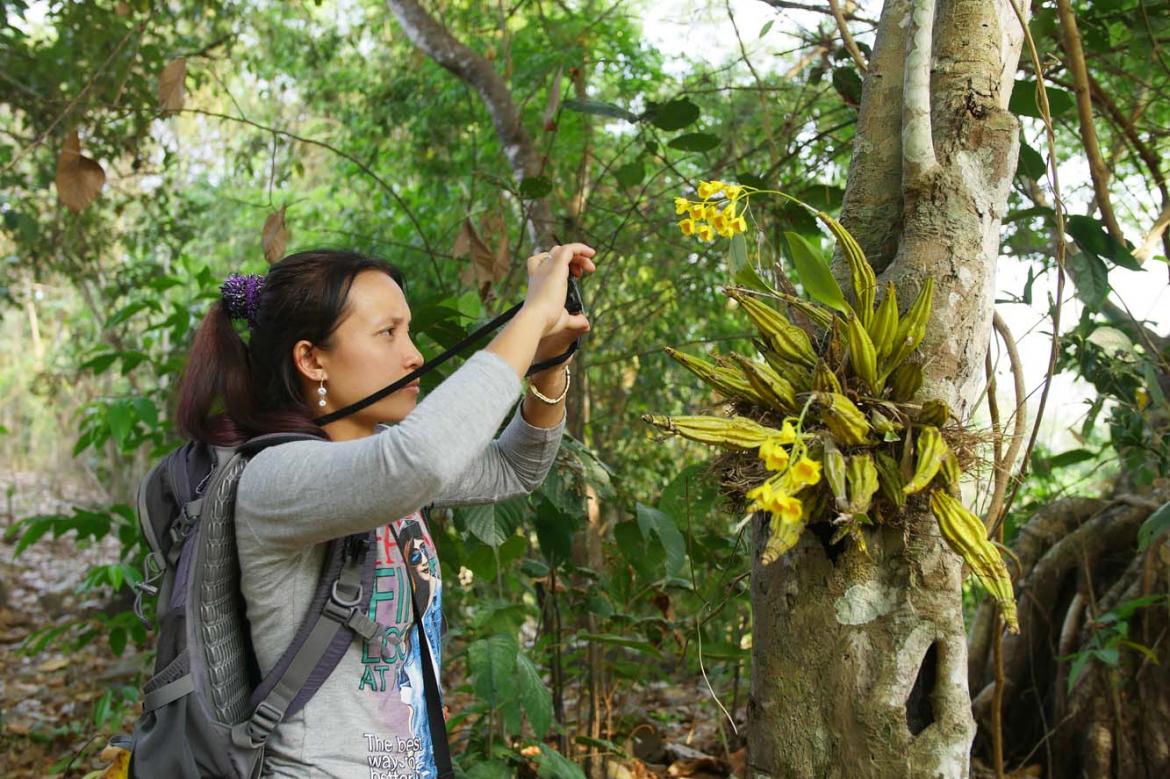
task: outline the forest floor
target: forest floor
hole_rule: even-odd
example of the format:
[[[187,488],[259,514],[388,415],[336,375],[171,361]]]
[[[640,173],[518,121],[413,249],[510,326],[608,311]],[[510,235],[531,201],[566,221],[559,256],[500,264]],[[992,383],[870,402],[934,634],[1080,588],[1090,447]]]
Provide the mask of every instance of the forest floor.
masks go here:
[[[114,655],[103,636],[77,651],[64,638],[52,641],[32,657],[22,651],[22,644],[31,633],[109,608],[107,592],[78,592],[85,572],[90,565],[117,560],[118,544],[112,537],[98,544],[78,545],[70,534],[55,540],[48,535],[14,558],[14,540],[7,538],[7,531],[21,516],[68,511],[70,506],[85,503],[83,495],[59,495],[30,477],[16,475],[16,496],[0,514],[0,661],[0,777],[24,779],[49,776],[86,777],[107,767],[99,756],[110,735],[130,732],[139,709],[137,685],[150,657],[129,644],[120,658]],[[716,708],[700,679],[688,678],[679,682],[648,685],[621,702],[622,712],[639,712],[642,721],[618,743],[627,754],[606,762],[606,779],[641,779],[654,776],[711,777],[745,776],[743,742],[727,729],[726,746],[714,713]],[[0,478],[0,495],[6,491],[13,477]]]

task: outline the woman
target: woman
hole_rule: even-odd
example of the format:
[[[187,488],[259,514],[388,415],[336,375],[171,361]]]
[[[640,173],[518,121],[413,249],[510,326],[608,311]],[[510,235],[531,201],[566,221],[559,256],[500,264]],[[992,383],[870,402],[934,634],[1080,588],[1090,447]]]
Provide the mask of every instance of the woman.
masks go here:
[[[283,444],[261,451],[244,470],[237,489],[236,520],[242,584],[253,643],[263,674],[273,667],[306,615],[330,540],[376,529],[378,558],[367,614],[387,629],[380,639],[356,642],[304,709],[282,722],[267,743],[265,775],[287,777],[436,776],[423,697],[419,635],[411,605],[411,580],[421,589],[424,630],[439,666],[442,582],[432,540],[421,513],[423,507],[493,502],[537,489],[552,464],[564,427],[564,398],[570,376],[566,363],[534,375],[521,405],[497,440],[491,440],[520,394],[521,380],[531,364],[561,354],[590,327],[586,316],[565,311],[568,277],[594,271],[593,248],[571,243],[527,259],[528,290],[523,306],[487,347],[472,356],[420,403],[416,382],[351,415],[320,427],[311,420],[352,404],[418,368],[424,361],[409,335],[410,312],[400,271],[382,261],[349,252],[322,251],[293,254],[272,267],[265,278],[237,277],[224,286],[224,301],[214,304],[196,336],[180,391],[178,422],[188,437],[219,445],[233,445],[265,432],[304,431],[320,438]],[[245,322],[249,341],[243,341],[232,318]]]

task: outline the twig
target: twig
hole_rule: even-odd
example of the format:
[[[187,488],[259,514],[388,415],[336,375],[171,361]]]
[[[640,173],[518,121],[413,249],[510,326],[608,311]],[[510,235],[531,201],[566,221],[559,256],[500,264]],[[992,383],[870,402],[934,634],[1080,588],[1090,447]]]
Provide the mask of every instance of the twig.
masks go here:
[[[421,239],[432,262],[437,279],[441,280],[439,269],[435,261],[436,253],[416,216],[393,187],[365,164],[351,154],[327,142],[304,137],[290,131],[268,126],[244,117],[239,117],[203,109],[183,108],[182,112],[241,123],[270,133],[276,136],[282,136],[294,141],[323,148],[352,163],[373,180],[396,202],[410,220]]]
[[[989,523],[998,517],[1002,507],[1005,493],[1026,431],[1026,391],[1022,364],[1016,343],[1000,314],[996,311],[993,316],[993,325],[1003,342],[1008,356],[1012,374],[1015,403],[1013,431],[1010,443],[1003,457],[997,451],[993,494],[986,516]],[[989,387],[989,404],[993,403],[990,397],[993,391]],[[997,434],[996,442],[998,447],[1001,439]]]
[[[1082,142],[1087,158],[1096,201],[1103,221],[1110,235],[1124,244],[1124,237],[1114,214],[1108,188],[1109,173],[1101,153],[1093,121],[1090,88],[1084,53],[1076,20],[1069,0],[1057,0],[1057,9],[1064,40],[1064,47],[1069,59],[1070,72],[1073,78]]]
[[[830,10],[836,22],[844,44],[860,71],[864,74],[868,69],[868,64],[848,29],[846,21],[837,0],[828,0]]]
[[[26,154],[40,146],[48,136],[65,117],[69,115],[80,100],[84,97],[121,51],[132,35],[137,31],[141,36],[149,19],[149,14],[137,27],[129,29],[100,67],[96,69],[81,90],[37,137],[32,144],[18,151],[4,168],[0,170],[0,174],[6,173],[14,167]]]
[[[1044,69],[1025,15],[1017,0],[1011,0],[1011,5],[1022,28],[1037,79],[1038,102],[1044,125],[1049,153],[1049,177],[1053,192],[1053,208],[1056,221],[1056,247],[1057,283],[1056,298],[1052,308],[1052,338],[1047,369],[1033,427],[1021,463],[1020,468],[1009,495],[999,513],[991,523],[992,533],[1000,525],[1014,501],[1026,474],[1030,457],[1036,443],[1051,387],[1060,350],[1060,326],[1066,280],[1065,260],[1066,254],[1064,207],[1060,193],[1057,166],[1055,133],[1045,82]]]

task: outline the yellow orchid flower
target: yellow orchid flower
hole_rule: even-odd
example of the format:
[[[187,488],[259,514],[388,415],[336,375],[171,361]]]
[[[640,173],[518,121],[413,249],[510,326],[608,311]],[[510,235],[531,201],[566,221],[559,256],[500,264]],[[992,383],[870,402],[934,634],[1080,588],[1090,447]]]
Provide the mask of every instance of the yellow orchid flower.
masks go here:
[[[773,471],[780,471],[787,467],[789,462],[789,454],[780,441],[775,437],[766,440],[759,448],[759,458],[764,461],[766,468]]]
[[[747,491],[746,496],[751,502],[748,507],[748,511],[767,509],[772,504],[773,496],[773,488],[770,479]]]
[[[709,242],[713,240],[714,236],[714,232],[712,226],[706,223],[698,224],[695,229],[697,237],[704,242]]]
[[[773,438],[782,444],[793,444],[797,439],[797,435],[794,427],[790,422],[784,421],[781,426],[778,434]]]
[[[690,203],[686,198],[680,197],[676,197],[674,200],[676,215],[680,215],[685,213],[688,211]]]
[[[772,513],[779,516],[782,521],[791,523],[797,522],[801,519],[803,511],[803,506],[801,500],[793,496],[783,493],[774,494]]]
[[[706,205],[703,210],[703,218],[709,221],[713,221],[719,214],[719,209],[712,205]]]
[[[686,218],[677,223],[680,230],[684,236],[692,236],[695,232],[695,223],[691,218]]]
[[[729,227],[733,233],[742,233],[746,231],[746,220],[741,215],[730,222]]]
[[[802,455],[792,466],[789,471],[790,476],[794,482],[803,486],[809,486],[817,484],[820,480],[821,476],[821,463]]]
[[[705,208],[702,203],[690,203],[689,208],[689,214],[692,219],[696,220],[700,220],[704,218]]]
[[[722,211],[722,215],[729,223],[737,217],[735,205],[732,201],[726,205]]]
[[[743,191],[743,186],[732,184],[724,184],[724,193],[728,199],[734,201],[739,198]]]
[[[716,180],[710,181],[701,181],[696,189],[699,197],[704,200],[708,199],[719,193],[725,185],[721,182]]]
[[[730,225],[724,214],[724,213],[717,211],[709,218],[709,220],[716,231],[721,235],[726,231],[730,229]]]

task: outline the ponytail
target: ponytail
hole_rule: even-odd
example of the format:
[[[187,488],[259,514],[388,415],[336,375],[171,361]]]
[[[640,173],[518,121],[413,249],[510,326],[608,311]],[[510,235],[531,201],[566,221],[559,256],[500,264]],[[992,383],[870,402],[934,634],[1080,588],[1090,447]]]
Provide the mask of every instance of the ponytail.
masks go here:
[[[223,301],[215,301],[205,316],[196,333],[179,388],[176,419],[179,430],[185,437],[222,446],[237,445],[248,437],[246,426],[256,416],[257,400],[252,381],[248,347],[236,331]]]

